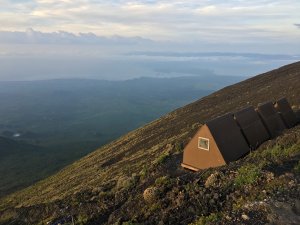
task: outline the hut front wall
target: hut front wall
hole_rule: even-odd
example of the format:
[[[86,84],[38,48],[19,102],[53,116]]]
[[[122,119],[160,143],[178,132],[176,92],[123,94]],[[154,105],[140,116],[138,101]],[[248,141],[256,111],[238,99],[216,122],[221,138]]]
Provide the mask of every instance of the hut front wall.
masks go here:
[[[203,125],[187,145],[184,150],[183,157],[183,164],[189,166],[199,169],[204,169],[212,167],[216,167],[221,166],[226,164],[217,146],[211,133],[206,125]],[[199,137],[205,138],[209,139],[209,150],[206,150],[198,148],[198,143]]]

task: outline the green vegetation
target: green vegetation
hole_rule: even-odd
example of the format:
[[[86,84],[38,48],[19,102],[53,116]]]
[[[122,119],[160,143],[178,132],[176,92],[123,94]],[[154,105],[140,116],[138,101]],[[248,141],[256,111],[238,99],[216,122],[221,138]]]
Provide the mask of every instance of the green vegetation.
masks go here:
[[[165,152],[163,153],[155,160],[154,164],[158,164],[157,165],[164,163],[170,155],[170,153],[169,152]]]
[[[262,152],[255,151],[252,153],[251,154],[251,158],[261,161],[263,163],[274,162],[278,162],[288,158],[296,154],[299,154],[300,152],[300,146],[299,144],[295,144],[286,146],[282,146],[277,144],[272,147],[268,148]]]
[[[174,180],[168,176],[162,176],[158,178],[155,181],[155,186],[160,187],[160,188],[165,190],[168,189],[172,188],[174,183]]]
[[[253,164],[249,164],[239,168],[237,172],[238,174],[234,181],[234,184],[238,186],[250,185],[251,184],[255,183],[258,179],[261,173],[261,168],[258,166]]]
[[[161,177],[160,177],[155,180],[155,184],[161,186],[168,185],[170,183],[171,179],[167,176],[163,176]]]
[[[147,178],[146,177],[147,175],[149,170],[147,166],[143,165],[142,169],[139,174],[140,174],[141,179]]]
[[[152,204],[149,208],[149,212],[146,213],[149,213],[147,214],[152,213],[161,209],[161,205],[159,203],[156,203]]]
[[[131,221],[126,221],[128,222],[123,222],[122,225],[139,225],[139,223],[135,223]]]
[[[175,153],[182,153],[184,148],[183,144],[178,142],[176,142],[175,145]]]
[[[75,224],[82,225],[86,224],[88,220],[88,216],[80,214],[77,219],[76,222],[77,223]]]
[[[198,219],[194,222],[188,225],[205,225],[214,224],[219,221],[220,217],[220,214],[214,213],[212,213],[208,216],[203,216]]]
[[[295,164],[294,170],[298,173],[300,174],[300,159],[296,165]]]
[[[135,187],[139,180],[139,178],[136,174],[132,174],[132,176],[131,177],[125,176],[123,176],[119,177],[119,178],[116,185],[117,190],[127,190],[131,188]]]

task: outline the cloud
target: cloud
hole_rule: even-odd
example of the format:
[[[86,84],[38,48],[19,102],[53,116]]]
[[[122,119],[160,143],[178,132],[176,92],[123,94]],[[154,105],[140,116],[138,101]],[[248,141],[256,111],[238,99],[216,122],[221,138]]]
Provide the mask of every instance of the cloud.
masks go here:
[[[276,51],[288,53],[291,49],[295,52],[299,45],[300,33],[291,25],[300,19],[299,14],[300,2],[296,0],[279,0],[275,1],[267,0],[255,0],[251,1],[235,0],[224,1],[214,0],[191,0],[187,1],[177,0],[170,1],[166,0],[115,0],[111,1],[101,0],[63,0],[59,1],[45,0],[0,0],[0,18],[1,24],[0,43],[7,43],[72,44],[82,45],[86,44],[109,45],[146,45],[150,43],[164,43],[170,48],[175,46],[176,50],[189,48],[194,49],[205,49],[205,51],[254,51],[265,52]],[[32,26],[33,30],[23,31]]]
[[[134,45],[143,44],[148,44],[152,42],[152,40],[139,37],[130,37],[114,36],[106,37],[102,36],[98,36],[93,33],[82,33],[76,34],[69,32],[64,31],[52,32],[47,33],[45,32],[36,31],[30,28],[23,32],[0,31],[0,43],[5,44],[66,44],[87,44],[108,45],[106,44],[115,45],[129,45],[136,44]]]
[[[300,31],[294,27],[300,27],[295,21],[300,21],[299,9],[300,5],[300,0],[255,0],[251,1],[239,0],[222,1],[218,0],[171,0],[62,0],[58,1],[50,0],[0,0],[0,79],[27,79],[65,77],[71,76],[80,77],[130,77],[146,76],[156,74],[158,64],[164,68],[175,68],[179,64],[187,69],[199,67],[214,70],[218,73],[237,74],[246,73],[255,73],[268,69],[257,65],[268,63],[270,69],[299,59],[300,40]],[[211,55],[203,52],[235,52],[232,54],[215,54]],[[249,55],[234,54],[244,52],[257,53],[265,53],[262,55]],[[131,52],[145,52],[148,54],[127,54]],[[267,61],[277,62],[270,66]],[[293,56],[285,56],[288,54],[296,54]]]
[[[286,26],[299,17],[300,2],[295,0],[276,1],[262,0],[247,1],[233,0],[228,1],[206,0],[201,1],[195,0],[186,1],[176,0],[172,1],[162,0],[158,1],[152,0],[136,1],[116,0],[112,1],[76,0],[68,0],[56,1],[48,0],[16,1],[2,0],[0,4],[0,13],[1,26],[3,30],[20,31],[28,27],[32,27],[43,32],[53,32],[59,30],[63,30],[74,33],[78,33],[83,32],[87,33],[91,32],[101,36],[109,36],[113,35],[128,36],[140,36],[158,40],[210,40],[213,35],[217,41],[222,38],[235,39],[235,42],[242,37],[247,39],[256,38],[264,38],[266,32],[269,36],[276,37],[295,36],[294,30]]]
[[[294,24],[294,25],[300,29],[300,24]]]

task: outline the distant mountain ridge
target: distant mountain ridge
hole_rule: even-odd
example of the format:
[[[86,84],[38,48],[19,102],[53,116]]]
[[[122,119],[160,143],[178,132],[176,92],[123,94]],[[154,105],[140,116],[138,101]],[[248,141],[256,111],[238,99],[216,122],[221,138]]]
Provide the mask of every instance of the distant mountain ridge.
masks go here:
[[[54,223],[64,220],[63,224],[67,224],[71,215],[78,222],[84,224],[135,224],[155,224],[161,221],[161,224],[185,224],[190,223],[198,219],[202,221],[225,221],[229,224],[238,224],[245,218],[250,221],[267,221],[266,215],[255,209],[244,209],[243,197],[252,200],[250,194],[252,189],[256,200],[263,187],[270,191],[268,198],[273,199],[278,198],[272,186],[258,186],[265,184],[267,174],[273,174],[281,185],[287,185],[286,178],[280,178],[280,173],[269,168],[281,168],[278,160],[291,166],[281,170],[293,172],[293,176],[298,176],[296,171],[300,146],[299,140],[300,134],[299,126],[289,131],[284,135],[262,147],[255,153],[226,167],[218,169],[211,169],[197,173],[191,173],[180,168],[183,147],[189,140],[204,121],[229,112],[241,109],[247,105],[254,105],[267,101],[274,101],[285,95],[295,111],[300,109],[300,61],[229,86],[190,104],[174,111],[138,129],[127,134],[70,165],[55,175],[19,192],[0,200],[0,212],[7,216],[0,219],[0,223],[10,222],[14,224],[21,223]],[[296,185],[284,190],[287,186],[283,186],[283,193],[290,198],[299,196]],[[205,180],[215,172],[218,179],[211,183],[211,189]],[[152,195],[147,197],[143,191],[152,189]],[[246,178],[237,176],[243,173],[247,173]],[[246,211],[252,216],[241,216]],[[272,153],[281,146],[280,152]],[[241,186],[246,183],[251,186]],[[231,214],[226,217],[227,213],[236,212]],[[258,163],[262,167],[255,167]],[[279,183],[270,183],[275,186]],[[297,183],[297,178],[292,180]],[[263,198],[267,195],[263,193]],[[259,176],[262,180],[258,181]]]

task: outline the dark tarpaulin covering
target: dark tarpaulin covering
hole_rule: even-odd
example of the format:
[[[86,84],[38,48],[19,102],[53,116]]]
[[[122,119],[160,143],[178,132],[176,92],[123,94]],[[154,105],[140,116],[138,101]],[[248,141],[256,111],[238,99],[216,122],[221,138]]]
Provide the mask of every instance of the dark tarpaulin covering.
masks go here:
[[[290,128],[296,125],[297,123],[297,119],[296,115],[292,109],[289,103],[286,98],[281,98],[276,102],[275,107],[280,114],[280,115],[286,126],[286,127]]]
[[[210,131],[213,136],[216,143],[226,163],[237,160],[249,152],[249,148],[247,143],[239,127],[233,117],[232,112],[223,116],[215,118],[216,119],[211,120],[206,123]]]
[[[272,102],[268,102],[260,104],[259,103],[257,110],[264,124],[268,131],[271,138],[275,137],[281,134],[284,129],[285,129],[285,125],[279,114],[277,112]]]
[[[270,138],[270,136],[268,132],[262,122],[254,107],[250,105],[250,107],[245,108],[233,114],[237,122],[241,128],[244,135],[251,149],[255,149],[262,143]]]

